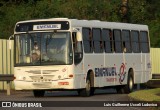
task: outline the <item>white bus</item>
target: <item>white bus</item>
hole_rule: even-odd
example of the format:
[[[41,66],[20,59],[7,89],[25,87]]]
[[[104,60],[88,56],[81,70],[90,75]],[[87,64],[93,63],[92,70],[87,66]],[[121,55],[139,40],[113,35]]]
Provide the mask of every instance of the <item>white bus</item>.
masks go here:
[[[123,23],[108,22],[95,20],[82,20],[63,18],[54,18],[50,19],[44,19],[23,21],[16,23],[14,33],[14,44],[15,56],[14,54],[15,63],[14,72],[15,78],[14,82],[16,90],[33,90],[34,97],[44,96],[45,91],[54,90],[77,90],[80,96],[88,96],[93,95],[96,88],[111,87],[115,87],[119,91],[123,91],[126,93],[132,92],[134,84],[138,84],[147,82],[151,77],[150,49],[149,33],[148,26],[142,25]]]

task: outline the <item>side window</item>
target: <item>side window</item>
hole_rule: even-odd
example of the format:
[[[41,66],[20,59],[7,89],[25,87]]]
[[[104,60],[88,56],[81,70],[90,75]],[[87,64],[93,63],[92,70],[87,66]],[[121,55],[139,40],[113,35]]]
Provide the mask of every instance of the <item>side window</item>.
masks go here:
[[[140,33],[140,37],[141,49],[143,53],[148,53],[149,51],[149,43],[148,36],[148,32],[144,31],[141,31]]]
[[[92,29],[93,37],[94,51],[96,53],[102,53],[103,51],[103,45],[101,37],[101,29],[95,28]]]
[[[122,40],[123,46],[122,44],[123,49],[122,50],[127,53],[128,53],[132,52],[131,45],[130,31],[128,30],[123,30],[122,33]]]
[[[103,29],[102,32],[102,38],[105,52],[107,53],[111,53],[113,49],[112,42],[112,31],[109,29]]]
[[[72,34],[73,44],[73,48],[75,53],[82,53],[82,42],[80,41],[81,42],[77,41],[76,34],[76,32],[73,32]]]
[[[139,53],[140,51],[139,37],[139,32],[137,31],[131,31],[131,39],[132,47],[132,51],[135,53]]]
[[[81,42],[77,41],[76,34],[76,32],[73,32],[72,35],[73,44],[74,56],[74,62],[75,64],[79,64],[82,60],[83,56],[83,53],[82,50],[83,52],[82,47],[82,42],[80,41]]]
[[[114,30],[114,40],[115,44],[114,42],[115,46],[115,52],[117,53],[121,53],[122,51],[122,46],[121,35],[121,31],[119,30]]]
[[[82,31],[83,38],[84,52],[87,53],[92,53],[93,51],[93,45],[92,36],[92,32],[90,28],[83,28]]]

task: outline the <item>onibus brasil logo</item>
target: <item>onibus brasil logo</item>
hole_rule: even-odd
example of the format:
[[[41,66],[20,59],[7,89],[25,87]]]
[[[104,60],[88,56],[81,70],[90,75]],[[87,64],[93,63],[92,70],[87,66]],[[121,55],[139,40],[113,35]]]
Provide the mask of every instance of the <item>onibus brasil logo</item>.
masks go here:
[[[126,73],[125,71],[126,67],[124,63],[123,62],[120,68],[120,73],[118,74],[119,76],[119,81],[121,85],[124,80],[126,75]]]

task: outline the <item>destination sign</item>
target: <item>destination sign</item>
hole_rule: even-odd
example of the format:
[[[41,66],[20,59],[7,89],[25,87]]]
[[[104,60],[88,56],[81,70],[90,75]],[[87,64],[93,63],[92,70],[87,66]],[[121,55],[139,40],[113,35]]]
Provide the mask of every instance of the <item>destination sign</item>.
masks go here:
[[[41,25],[35,25],[33,26],[33,30],[43,30],[56,29],[61,29],[61,24],[45,24]]]
[[[51,30],[55,30],[53,29],[58,30],[69,30],[70,26],[68,21],[38,21],[36,22],[30,22],[18,23],[16,26],[15,31],[17,32],[21,32],[36,31]]]

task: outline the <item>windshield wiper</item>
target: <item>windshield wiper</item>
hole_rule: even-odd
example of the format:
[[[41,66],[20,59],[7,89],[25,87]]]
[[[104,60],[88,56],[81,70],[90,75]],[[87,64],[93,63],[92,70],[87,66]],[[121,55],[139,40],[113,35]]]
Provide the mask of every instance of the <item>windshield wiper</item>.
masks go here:
[[[52,38],[54,38],[54,37],[57,32],[57,30],[54,30],[52,35],[52,32],[50,37],[49,35],[49,40],[47,35],[46,45],[50,45],[48,44],[50,43]]]
[[[32,40],[31,39],[32,43],[34,43],[34,39],[33,36],[28,32],[30,31],[25,32],[30,36]]]

